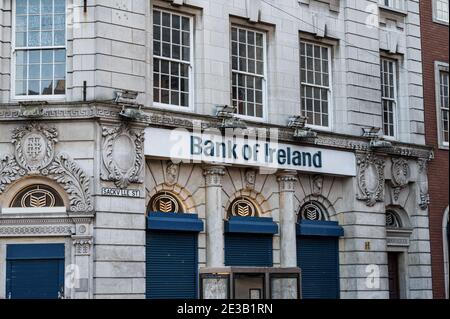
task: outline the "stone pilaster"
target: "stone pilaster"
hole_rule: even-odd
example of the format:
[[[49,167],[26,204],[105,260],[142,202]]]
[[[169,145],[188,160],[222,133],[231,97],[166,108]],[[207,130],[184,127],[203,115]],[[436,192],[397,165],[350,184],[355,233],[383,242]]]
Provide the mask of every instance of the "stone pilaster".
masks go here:
[[[224,167],[218,166],[209,166],[204,169],[204,173],[206,190],[206,227],[207,237],[206,244],[207,266],[211,268],[224,266],[224,227],[222,201],[222,178],[225,173]]]
[[[278,179],[280,194],[280,205],[279,203],[280,211],[280,245],[281,250],[280,254],[281,260],[281,267],[297,267],[296,248],[296,214],[294,204],[295,185],[298,180],[296,172],[284,172],[278,175]]]

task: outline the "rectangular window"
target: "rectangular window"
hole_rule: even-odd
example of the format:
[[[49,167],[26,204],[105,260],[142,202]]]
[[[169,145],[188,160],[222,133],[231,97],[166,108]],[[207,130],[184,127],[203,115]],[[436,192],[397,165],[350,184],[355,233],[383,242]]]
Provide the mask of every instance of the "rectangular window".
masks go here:
[[[191,107],[192,89],[192,83],[191,79],[193,61],[192,44],[193,23],[191,17],[181,15],[159,10],[154,10],[153,15],[153,32],[154,40],[153,44],[154,66],[153,74],[154,86],[154,102],[161,105],[187,108]]]
[[[397,96],[397,85],[396,66],[396,62],[392,60],[386,59],[381,59],[381,84],[382,96],[383,118],[383,127],[385,136],[396,137],[396,126]]]
[[[232,27],[231,32],[232,58],[232,98],[233,106],[237,108],[237,113],[246,116],[260,118],[264,117],[265,71],[265,38],[266,34],[261,32],[256,31],[239,27]]]
[[[15,73],[15,81],[14,85],[16,97],[51,96],[65,95],[66,86],[66,0],[16,0],[15,13],[14,47]]]
[[[442,144],[445,146],[449,146],[449,71],[439,71],[439,95],[440,117],[441,125],[440,123],[441,133],[440,131]]]
[[[447,0],[433,0],[433,16],[435,20],[449,24],[449,1]]]
[[[301,41],[300,45],[301,97],[303,114],[307,117],[307,123],[310,125],[329,128],[331,123],[330,118],[331,88],[331,53],[329,47],[308,42]]]
[[[405,10],[405,1],[403,0],[381,0],[381,2],[384,6],[399,10]]]

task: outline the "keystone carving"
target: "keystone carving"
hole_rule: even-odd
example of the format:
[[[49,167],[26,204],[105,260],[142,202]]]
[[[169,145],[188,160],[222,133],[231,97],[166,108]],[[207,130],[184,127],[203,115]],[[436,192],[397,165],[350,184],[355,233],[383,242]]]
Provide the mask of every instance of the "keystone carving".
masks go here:
[[[384,191],[385,177],[384,173],[385,163],[383,159],[377,157],[371,153],[366,154],[359,154],[357,157],[358,172],[357,179],[359,191],[357,198],[358,200],[365,201],[367,206],[372,207],[378,202],[384,202]]]
[[[102,158],[103,164],[101,178],[104,181],[113,181],[117,187],[121,189],[126,189],[130,184],[134,183],[139,184],[143,183],[143,177],[144,155],[143,151],[144,133],[142,130],[138,131],[132,130],[125,123],[120,126],[115,128],[103,128],[103,143]]]

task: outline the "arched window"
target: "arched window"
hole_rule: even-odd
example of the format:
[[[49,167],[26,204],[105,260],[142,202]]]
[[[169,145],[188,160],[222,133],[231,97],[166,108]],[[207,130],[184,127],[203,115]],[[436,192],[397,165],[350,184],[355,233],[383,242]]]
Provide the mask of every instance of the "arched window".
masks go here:
[[[392,210],[387,210],[386,213],[386,227],[391,228],[401,228],[403,227],[400,218],[396,212]]]
[[[12,201],[10,205],[11,208],[45,208],[64,207],[64,201],[55,189],[45,185],[38,184],[29,186],[19,191]]]
[[[302,220],[315,221],[327,221],[327,215],[326,211],[320,203],[312,201],[304,204],[300,210],[299,218]]]
[[[148,208],[149,212],[158,213],[156,212],[163,213],[183,213],[182,206],[178,200],[175,196],[167,192],[163,192],[155,195],[150,201]]]
[[[228,213],[228,217],[257,217],[258,215],[258,211],[256,206],[251,200],[244,198],[238,198],[231,204]]]

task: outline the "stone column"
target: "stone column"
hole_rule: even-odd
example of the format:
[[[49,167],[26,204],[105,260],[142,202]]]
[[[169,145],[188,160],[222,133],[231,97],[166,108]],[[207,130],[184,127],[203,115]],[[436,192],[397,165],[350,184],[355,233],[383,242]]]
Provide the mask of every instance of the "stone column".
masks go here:
[[[279,206],[280,212],[280,246],[281,267],[297,267],[296,246],[296,225],[297,219],[294,204],[294,200],[295,184],[298,180],[296,172],[289,172],[291,171],[282,173],[278,176],[278,180],[280,193],[280,202]]]
[[[204,169],[204,171],[206,190],[206,229],[207,237],[206,247],[207,267],[212,268],[223,267],[225,259],[224,256],[224,227],[222,201],[222,178],[225,173],[224,167],[218,166],[209,166]]]

